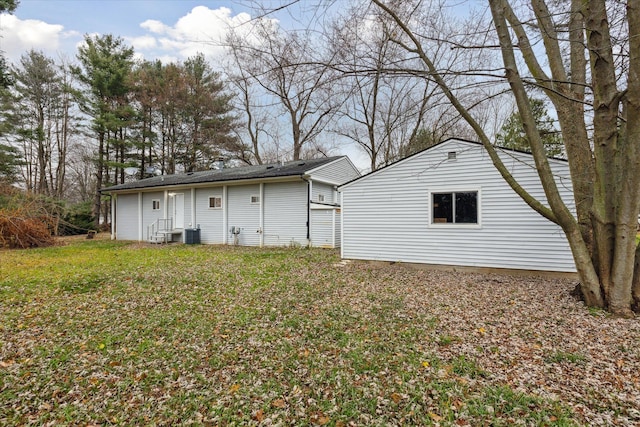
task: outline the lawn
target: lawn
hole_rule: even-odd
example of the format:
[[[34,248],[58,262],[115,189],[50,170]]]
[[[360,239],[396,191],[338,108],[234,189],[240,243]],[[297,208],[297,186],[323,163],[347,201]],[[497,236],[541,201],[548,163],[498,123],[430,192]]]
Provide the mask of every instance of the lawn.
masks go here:
[[[336,251],[309,249],[268,249],[180,245],[152,246],[104,240],[76,240],[66,245],[34,250],[0,251],[0,425],[333,425],[634,425],[640,422],[640,321],[613,318],[598,310],[589,310],[569,295],[576,282],[568,280],[432,271],[407,266],[359,262],[342,263]]]

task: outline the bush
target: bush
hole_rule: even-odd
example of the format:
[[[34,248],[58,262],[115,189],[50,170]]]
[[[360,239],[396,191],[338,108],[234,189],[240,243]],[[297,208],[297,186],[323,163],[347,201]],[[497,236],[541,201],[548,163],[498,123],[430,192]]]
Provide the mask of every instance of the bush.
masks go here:
[[[94,220],[95,218],[92,214],[92,207],[91,202],[82,202],[66,208],[59,226],[58,231],[58,235],[72,235],[85,234],[91,230],[95,230]]]
[[[15,247],[23,247],[42,246],[36,242],[40,239],[31,240],[22,236],[9,235],[8,233],[23,233],[28,229],[33,231],[33,237],[41,235],[45,228],[52,235],[70,235],[85,234],[91,230],[95,230],[94,223],[94,217],[91,212],[91,202],[85,202],[67,206],[64,201],[50,198],[46,196],[34,194],[9,185],[0,183],[0,214],[3,219],[4,239],[0,242],[0,246]],[[26,246],[14,242],[31,242]],[[36,226],[39,221],[42,226]]]
[[[25,205],[23,209],[0,209],[0,247],[17,248],[24,248],[48,246],[53,244],[52,230],[55,224],[55,218],[47,214],[39,215],[34,215],[29,210],[29,205]]]
[[[43,198],[31,195],[21,190],[6,184],[0,184],[0,247],[15,248],[24,248],[48,246],[54,243],[52,235],[56,230],[59,218],[51,212],[56,212],[56,204],[43,203]]]

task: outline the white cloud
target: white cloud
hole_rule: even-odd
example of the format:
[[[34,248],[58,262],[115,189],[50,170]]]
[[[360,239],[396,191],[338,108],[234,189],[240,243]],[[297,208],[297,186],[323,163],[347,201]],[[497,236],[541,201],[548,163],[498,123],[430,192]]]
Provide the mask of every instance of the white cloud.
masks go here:
[[[234,15],[231,9],[224,7],[213,9],[203,6],[197,6],[172,24],[154,20],[147,20],[140,23],[137,31],[131,29],[117,35],[123,37],[127,44],[133,47],[136,53],[136,58],[151,60],[160,59],[164,62],[170,60],[171,62],[182,61],[201,52],[213,64],[219,63],[224,50],[224,39],[231,29],[250,40],[253,26],[252,17],[247,13],[242,12]],[[63,25],[50,24],[40,20],[27,19],[22,20],[14,15],[1,14],[0,19],[0,48],[10,62],[16,63],[22,54],[32,49],[42,51],[51,58],[65,52],[72,57],[76,55],[78,47],[84,44],[84,36],[76,31],[67,31]]]
[[[66,39],[78,36],[77,32],[65,32],[63,25],[54,25],[38,20],[22,20],[13,15],[3,14],[0,17],[0,48],[5,54],[9,61],[16,62],[22,54],[32,49],[41,51],[50,56],[56,53],[60,48],[62,42]]]
[[[184,16],[178,19],[175,24],[171,26],[156,20],[148,20],[141,23],[140,27],[150,33],[144,37],[155,38],[156,46],[150,44],[148,48],[134,45],[137,51],[139,48],[147,59],[163,57],[176,57],[182,60],[201,52],[210,61],[217,62],[224,51],[224,41],[226,36],[231,29],[244,33],[250,31],[251,23],[251,16],[245,12],[233,15],[231,9],[224,7],[216,9],[210,9],[205,6],[197,6]]]
[[[156,20],[148,20],[141,23],[140,26],[142,28],[152,32],[153,33],[161,34],[165,32],[169,27],[168,27],[161,22]]]
[[[157,41],[153,36],[144,35],[144,36],[129,38],[126,39],[127,43],[135,49],[133,50],[140,51],[148,49],[153,49],[157,47]]]

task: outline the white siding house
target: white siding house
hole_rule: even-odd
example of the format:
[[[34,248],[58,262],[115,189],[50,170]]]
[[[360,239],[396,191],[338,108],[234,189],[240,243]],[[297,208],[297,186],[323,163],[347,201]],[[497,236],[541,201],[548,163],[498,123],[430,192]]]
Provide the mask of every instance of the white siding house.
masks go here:
[[[115,214],[112,224],[112,238],[121,240],[184,241],[188,230],[199,229],[200,242],[211,244],[235,244],[249,246],[275,246],[292,245],[338,247],[340,240],[339,210],[337,186],[360,176],[359,172],[346,156],[329,158],[298,161],[282,164],[260,165],[156,177],[130,182],[105,189],[111,196]],[[325,215],[319,216],[314,213],[321,210]]]
[[[435,146],[341,186],[342,206],[342,257],[348,259],[380,260],[443,265],[574,272],[575,266],[569,246],[560,227],[549,221],[527,206],[501,177],[481,144],[452,139]],[[535,197],[546,202],[531,154],[500,149],[500,156],[518,181]],[[572,187],[567,163],[561,160],[550,159],[562,196],[569,205],[573,206]]]

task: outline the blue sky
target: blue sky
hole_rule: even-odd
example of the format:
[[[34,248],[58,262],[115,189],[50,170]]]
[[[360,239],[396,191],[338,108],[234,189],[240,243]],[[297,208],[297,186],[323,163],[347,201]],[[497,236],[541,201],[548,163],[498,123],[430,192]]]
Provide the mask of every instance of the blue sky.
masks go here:
[[[220,50],[217,46],[229,27],[248,27],[247,23],[256,13],[251,10],[249,1],[135,0],[22,0],[14,14],[0,16],[0,48],[11,62],[17,61],[22,54],[33,48],[53,57],[63,54],[70,58],[74,56],[84,34],[111,34],[123,37],[129,45],[134,47],[139,56],[149,59],[159,58],[166,61],[181,60],[202,51],[212,60]],[[277,6],[283,2],[277,0],[260,2],[265,7]],[[294,8],[288,13],[281,13],[277,18],[283,21],[290,19],[289,13],[296,13]]]
[[[139,57],[150,60],[158,58],[164,62],[181,61],[200,52],[205,54],[211,63],[215,65],[222,52],[218,42],[232,26],[248,33],[251,29],[251,19],[259,14],[248,6],[259,3],[267,9],[291,2],[287,0],[192,1],[188,0],[22,0],[13,15],[0,14],[0,49],[11,63],[18,63],[20,56],[32,49],[44,52],[47,56],[57,59],[63,57],[72,62],[85,34],[112,34],[124,38],[126,43],[134,48]],[[278,14],[269,15],[269,19],[276,19],[284,28],[301,27],[300,20],[307,14],[312,15],[317,1],[303,0],[297,4]],[[368,161],[352,147],[344,147],[354,162],[362,168],[368,167]]]
[[[193,7],[205,4],[204,2],[162,0],[158,1],[146,0],[139,1],[113,0],[22,0],[16,12],[16,16],[26,19],[39,19],[49,23],[62,24],[65,28],[83,33],[91,33],[95,32],[132,35],[142,33],[139,24],[148,19],[155,19],[172,25],[178,18],[187,14]],[[206,2],[212,4],[222,2]]]

